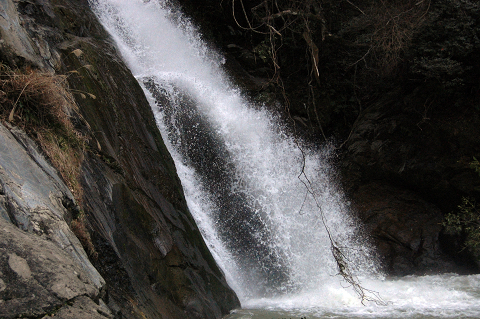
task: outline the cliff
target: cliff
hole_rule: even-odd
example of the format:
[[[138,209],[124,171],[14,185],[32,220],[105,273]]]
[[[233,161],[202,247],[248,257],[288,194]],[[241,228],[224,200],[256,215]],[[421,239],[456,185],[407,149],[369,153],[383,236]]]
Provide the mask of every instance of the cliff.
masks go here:
[[[72,139],[60,144],[60,149],[71,149],[71,163],[78,163],[78,174],[70,179],[60,167],[60,175],[50,163],[56,163],[51,154],[49,160],[32,139],[39,140],[24,104],[19,105],[28,88],[34,86],[27,81],[13,106],[3,116],[3,123],[0,127],[0,228],[0,318],[55,316],[61,318],[219,318],[240,304],[209,252],[187,207],[174,164],[163,142],[143,92],[119,56],[111,40],[89,8],[87,1],[51,0],[26,1],[6,0],[0,3],[1,61],[3,70],[19,70],[25,74],[40,72],[46,75],[60,75],[68,84],[67,93],[74,97],[74,107],[67,108],[68,122],[84,147],[72,146]],[[75,232],[82,242],[73,234],[69,226],[83,224]],[[24,128],[31,136],[27,136],[16,124]]]

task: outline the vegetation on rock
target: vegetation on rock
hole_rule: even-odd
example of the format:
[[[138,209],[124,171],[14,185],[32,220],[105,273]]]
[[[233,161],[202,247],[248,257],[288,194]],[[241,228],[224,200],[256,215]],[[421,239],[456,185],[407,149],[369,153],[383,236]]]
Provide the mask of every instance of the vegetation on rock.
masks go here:
[[[457,211],[446,214],[443,224],[447,233],[448,234],[460,236],[463,242],[463,249],[468,250],[478,261],[480,258],[480,213],[475,198],[467,197],[462,197],[462,203],[457,207]],[[480,162],[474,157],[473,161],[470,163],[470,167],[480,176]]]
[[[72,94],[73,90],[69,89],[67,82],[67,76],[48,73],[28,68],[24,70],[13,70],[4,64],[0,64],[0,115],[1,119],[22,128],[37,141],[53,165],[58,171],[73,194],[78,205],[82,203],[83,191],[80,182],[80,171],[86,144],[88,138],[76,129],[72,122],[72,116],[78,112],[78,108]],[[89,232],[86,226],[86,219],[81,209],[77,216],[73,216],[71,228],[91,257],[95,257],[97,254],[90,238]]]
[[[52,74],[31,69],[21,70],[11,70],[8,66],[0,64],[0,98],[1,104],[0,115],[3,120],[20,127],[35,138],[54,165],[59,171],[64,180],[72,191],[77,200],[81,199],[82,191],[78,180],[82,155],[87,138],[74,128],[70,118],[71,114],[78,110],[71,92],[68,88],[66,81],[66,76]]]

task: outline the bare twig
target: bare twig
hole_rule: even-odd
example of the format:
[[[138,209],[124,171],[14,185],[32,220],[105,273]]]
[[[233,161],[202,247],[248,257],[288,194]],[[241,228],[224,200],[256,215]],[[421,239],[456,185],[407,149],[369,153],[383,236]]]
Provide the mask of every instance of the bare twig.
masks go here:
[[[248,27],[243,27],[238,21],[236,17],[235,10],[235,0],[232,0],[232,11],[234,20],[238,27],[239,27],[244,30],[247,30],[261,34],[266,34],[268,33],[258,31],[257,29],[258,29],[264,25],[260,25],[256,27],[254,27],[252,26],[245,10],[244,5],[242,0],[239,0],[241,4],[245,18],[246,22],[247,20]]]
[[[346,2],[353,6],[358,10],[364,15],[365,15],[365,12],[363,11],[356,5],[350,1],[348,0],[346,0]]]

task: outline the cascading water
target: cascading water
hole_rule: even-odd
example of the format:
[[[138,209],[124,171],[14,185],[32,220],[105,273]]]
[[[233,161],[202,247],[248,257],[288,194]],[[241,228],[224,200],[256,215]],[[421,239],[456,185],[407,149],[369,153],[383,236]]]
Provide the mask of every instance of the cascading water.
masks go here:
[[[161,1],[91,0],[92,6],[116,42],[124,58],[150,99],[159,127],[176,164],[190,208],[212,253],[245,307],[258,310],[238,310],[231,318],[266,318],[286,316],[313,317],[404,317],[421,318],[435,316],[466,318],[480,316],[478,277],[445,276],[413,277],[387,281],[376,270],[376,261],[367,241],[363,238],[349,212],[349,208],[336,184],[330,162],[331,152],[328,145],[320,150],[309,149],[288,135],[275,116],[246,100],[228,81],[221,68],[222,58],[201,41],[193,26],[177,11],[168,7]],[[352,290],[344,285],[331,251],[331,242],[325,226],[329,228],[333,241],[342,248],[350,268],[366,287],[378,291],[388,304],[383,306],[370,302],[362,303]]]

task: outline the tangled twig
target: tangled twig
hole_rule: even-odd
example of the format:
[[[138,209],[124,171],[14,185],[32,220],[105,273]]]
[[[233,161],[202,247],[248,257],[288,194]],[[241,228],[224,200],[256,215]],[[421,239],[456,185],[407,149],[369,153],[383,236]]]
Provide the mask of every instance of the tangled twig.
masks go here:
[[[302,166],[300,174],[298,175],[298,179],[302,182],[306,189],[306,196],[303,202],[305,202],[308,195],[312,196],[319,213],[319,217],[326,232],[329,239],[331,252],[337,266],[338,274],[349,284],[360,299],[362,304],[366,302],[373,302],[378,305],[386,306],[387,302],[383,300],[378,292],[365,288],[351,270],[346,257],[341,248],[334,239],[327,223],[327,220],[317,196],[305,171],[306,159],[305,153],[297,140],[295,140],[295,143],[302,155]],[[304,205],[303,203],[301,208],[302,210]]]

